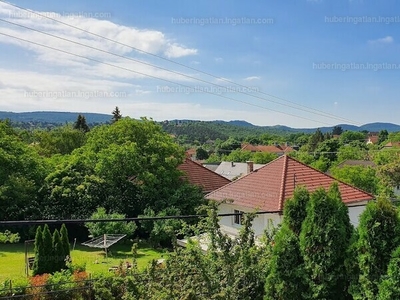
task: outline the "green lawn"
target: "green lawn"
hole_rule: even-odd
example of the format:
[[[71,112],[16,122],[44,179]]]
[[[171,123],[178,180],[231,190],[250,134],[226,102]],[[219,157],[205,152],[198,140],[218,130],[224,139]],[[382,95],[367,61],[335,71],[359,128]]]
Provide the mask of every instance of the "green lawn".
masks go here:
[[[122,261],[128,261],[132,263],[131,245],[121,243],[110,247],[111,254],[106,258],[103,250],[80,245],[76,245],[75,250],[71,251],[71,256],[74,264],[86,264],[86,271],[93,274],[103,272],[108,272],[108,269],[113,266],[117,266]],[[25,260],[24,262],[25,251],[24,244],[0,244],[0,283],[7,279],[11,279],[23,277],[25,276]],[[167,255],[167,251],[155,250],[146,244],[142,243],[138,247],[138,256],[137,260],[139,268],[144,268],[151,260],[162,258]],[[29,249],[29,256],[33,256],[33,245]]]

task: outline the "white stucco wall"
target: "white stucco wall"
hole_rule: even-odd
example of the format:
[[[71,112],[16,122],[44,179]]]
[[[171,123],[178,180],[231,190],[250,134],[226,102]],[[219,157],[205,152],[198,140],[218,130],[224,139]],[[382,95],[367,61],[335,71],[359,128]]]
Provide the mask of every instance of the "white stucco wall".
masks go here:
[[[282,222],[284,216],[277,214],[261,214],[257,215],[253,222],[253,228],[256,237],[261,236],[264,232],[264,230],[272,226],[276,226]],[[234,223],[234,216],[227,216],[221,218],[220,222],[221,230],[231,235],[238,236],[241,227],[242,226]],[[353,226],[357,227],[359,223],[359,218],[360,214],[364,211],[367,201],[354,204],[356,206],[348,206],[349,210],[349,214],[350,220]],[[234,210],[237,210],[245,212],[254,212],[254,209],[250,209],[245,207],[240,206],[231,204],[221,204],[219,213],[234,213]]]
[[[256,216],[253,222],[253,229],[256,237],[261,236],[266,228],[273,226],[277,226],[281,222],[282,218],[279,214],[261,214]],[[226,217],[222,217],[220,221],[221,229],[227,233],[238,236],[241,226],[241,225],[234,223],[234,216],[228,216]],[[219,213],[234,213],[234,209],[235,210],[246,212],[254,212],[255,210],[240,206],[231,204],[221,204]]]
[[[357,227],[359,223],[359,217],[361,214],[365,209],[368,202],[366,201],[362,202],[360,202],[354,205],[357,205],[355,206],[348,205],[350,221],[353,225],[355,227]],[[361,205],[363,206],[360,206]]]

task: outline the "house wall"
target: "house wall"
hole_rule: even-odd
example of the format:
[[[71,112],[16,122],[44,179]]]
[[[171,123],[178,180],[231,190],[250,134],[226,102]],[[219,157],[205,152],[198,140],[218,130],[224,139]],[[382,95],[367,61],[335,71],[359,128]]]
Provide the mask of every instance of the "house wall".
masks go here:
[[[278,214],[261,214],[256,216],[253,222],[253,229],[256,237],[263,234],[265,229],[275,227],[281,223],[283,219],[283,216]],[[242,226],[234,223],[234,216],[229,216],[220,218],[220,225],[222,230],[226,233],[234,236],[238,236],[241,227]],[[358,206],[348,206],[349,212],[350,221],[353,225],[353,226],[357,227],[359,223],[359,218],[360,214],[364,211],[367,201],[362,202],[358,202],[356,205]],[[221,204],[219,212],[223,214],[234,213],[234,210],[237,210],[245,212],[254,212],[254,210],[244,207],[232,204]]]
[[[263,234],[265,229],[271,227],[276,226],[281,223],[282,217],[278,214],[261,214],[256,216],[253,222],[253,229],[256,237]],[[220,218],[220,225],[222,230],[227,233],[233,235],[238,236],[240,231],[241,225],[234,223],[234,216],[229,216]],[[221,204],[219,208],[220,208],[219,213],[234,213],[234,209],[235,210],[246,212],[254,212],[255,210],[240,206],[231,204]]]
[[[363,201],[365,202],[360,202],[356,204],[358,205],[353,207],[349,205],[348,207],[349,211],[350,222],[352,223],[354,227],[357,227],[359,223],[359,217],[366,207],[367,201]],[[363,206],[360,206],[361,205]]]

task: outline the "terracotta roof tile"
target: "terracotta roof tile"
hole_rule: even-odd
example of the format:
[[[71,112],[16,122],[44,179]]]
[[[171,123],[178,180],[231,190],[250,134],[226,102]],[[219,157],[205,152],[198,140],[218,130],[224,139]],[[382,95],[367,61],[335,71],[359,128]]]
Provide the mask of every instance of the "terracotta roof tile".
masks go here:
[[[257,208],[264,211],[282,211],[285,200],[292,197],[296,185],[303,185],[311,192],[320,187],[328,189],[333,182],[338,181],[343,202],[347,204],[374,199],[372,195],[345,183],[339,181],[290,157],[285,155],[276,159],[265,166],[243,177],[208,194],[205,198],[221,201],[225,199],[229,199],[233,200],[235,204],[251,208]]]
[[[202,188],[205,193],[209,193],[231,182],[230,180],[212,171],[193,161],[188,158],[187,157],[182,164],[178,166],[178,169],[184,172],[184,176],[183,177],[187,179],[190,183],[198,186]]]

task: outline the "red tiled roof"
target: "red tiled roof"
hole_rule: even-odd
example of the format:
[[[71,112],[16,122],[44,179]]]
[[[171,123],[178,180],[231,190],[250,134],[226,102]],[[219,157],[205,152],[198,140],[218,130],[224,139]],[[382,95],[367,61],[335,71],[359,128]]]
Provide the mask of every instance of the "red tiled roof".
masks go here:
[[[328,189],[333,182],[338,182],[343,202],[347,204],[374,199],[373,195],[339,181],[290,157],[285,155],[276,159],[265,166],[215,191],[208,194],[205,198],[221,201],[227,199],[234,200],[233,204],[251,208],[257,208],[263,211],[282,211],[285,199],[292,198],[295,186],[300,185],[304,186],[311,192],[320,187]]]
[[[186,173],[182,176],[185,178],[192,184],[196,185],[202,188],[205,193],[211,192],[231,182],[230,180],[218,174],[187,158],[182,164],[178,166],[178,169]]]
[[[243,144],[241,150],[245,150],[255,152],[262,152],[279,153],[283,153],[284,151],[281,146],[273,146],[263,145],[259,145]]]
[[[390,142],[388,143],[383,147],[400,147],[400,142]]]

